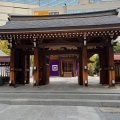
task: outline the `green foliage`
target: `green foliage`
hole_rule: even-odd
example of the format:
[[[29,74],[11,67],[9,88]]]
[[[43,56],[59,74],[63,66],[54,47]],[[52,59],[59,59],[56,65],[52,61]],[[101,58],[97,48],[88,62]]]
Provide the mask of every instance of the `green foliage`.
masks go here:
[[[30,55],[30,66],[33,67],[34,65],[34,55]]]
[[[8,49],[8,46],[9,44],[7,40],[0,40],[0,50],[1,50],[8,55],[10,55],[10,49]],[[32,54],[30,57],[30,66],[33,67],[34,63],[34,56]]]
[[[95,66],[95,62],[96,56],[94,55],[90,58],[90,62],[91,60],[92,62],[88,64],[88,70],[89,68],[88,73],[89,75],[93,75],[94,73]]]
[[[95,62],[95,71],[97,75],[99,72],[99,67],[100,65],[99,60],[99,56],[97,54]]]
[[[99,70],[99,59],[98,55],[94,55],[90,58],[90,62],[91,60],[92,62],[88,64],[88,66],[89,72],[88,70],[89,75],[98,74]]]
[[[120,42],[117,42],[116,46],[114,46],[114,53],[120,53]]]
[[[1,50],[8,55],[10,55],[10,49],[8,49],[8,44],[9,44],[7,40],[0,40],[0,50]]]

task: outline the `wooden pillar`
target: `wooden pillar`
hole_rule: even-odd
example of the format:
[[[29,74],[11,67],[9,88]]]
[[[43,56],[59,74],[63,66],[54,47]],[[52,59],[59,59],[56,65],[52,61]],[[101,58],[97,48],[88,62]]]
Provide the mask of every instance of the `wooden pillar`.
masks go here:
[[[26,68],[25,61],[25,55],[24,51],[21,51],[21,58],[20,56],[21,60],[21,64],[22,63],[20,67],[22,68],[22,71],[20,72],[22,72],[20,81],[18,82],[21,84],[25,84],[25,73],[26,75],[25,66]]]
[[[26,84],[29,84],[30,82],[30,55],[26,55]]]
[[[58,67],[59,65],[58,71],[59,69],[58,73],[59,71],[59,76],[61,76],[61,62],[59,57],[58,61],[59,59],[59,64]]]
[[[100,68],[100,72],[99,70],[100,74],[100,82],[98,83],[102,84],[103,83],[102,80],[103,80],[102,77],[102,69],[103,71],[102,66],[102,58],[101,54],[99,54],[99,58]]]
[[[24,52],[22,55],[21,61],[22,59],[22,79],[21,83],[24,84],[28,84],[29,82],[29,77],[30,77],[29,73],[29,69],[30,65],[29,66],[30,62],[29,55],[26,55]]]
[[[77,76],[76,75],[76,59],[74,57],[73,62],[73,77]]]
[[[63,72],[62,63],[62,59],[60,57],[60,76],[63,77]]]
[[[39,64],[39,49],[40,48],[36,47],[34,49],[34,81],[33,79],[34,85],[38,86],[39,84],[39,73],[40,69]]]
[[[10,83],[9,81],[10,85],[16,86],[14,85],[16,85],[15,74],[16,76],[15,71],[15,48],[11,48],[11,52],[10,61]]]
[[[82,59],[81,52],[80,50],[78,61],[78,83],[79,85],[83,85],[83,79],[82,66]]]
[[[15,74],[16,78],[15,76],[16,82],[16,84],[24,84],[23,74],[24,70],[23,72],[23,65],[22,67],[24,59],[23,57],[23,53],[25,53],[20,49],[15,49]]]
[[[107,55],[106,57],[107,54],[105,50],[103,50],[105,51],[99,54],[100,68],[100,84],[105,85],[103,84],[108,84],[108,80],[107,69]]]
[[[42,51],[40,51],[40,57],[39,55],[40,63],[40,78],[39,76],[40,80],[40,85],[45,85],[46,83],[46,75],[45,77],[46,73],[45,75],[46,70],[45,72],[46,67],[45,62],[45,54],[42,53]]]
[[[45,56],[45,60],[46,58],[45,63],[45,72],[44,70],[45,78],[45,84],[49,84],[50,80],[49,82],[50,74],[50,68],[49,63],[50,59],[49,61],[49,56]]]
[[[114,55],[112,42],[113,41],[109,41],[108,52],[108,72],[109,78],[108,76],[109,80],[109,87],[116,85],[115,84],[115,72],[114,59]]]
[[[81,55],[82,53],[82,62],[81,60],[82,64],[82,68],[83,78],[83,84],[84,86],[88,86],[88,73],[87,60],[87,46],[84,44],[83,43],[82,51]]]

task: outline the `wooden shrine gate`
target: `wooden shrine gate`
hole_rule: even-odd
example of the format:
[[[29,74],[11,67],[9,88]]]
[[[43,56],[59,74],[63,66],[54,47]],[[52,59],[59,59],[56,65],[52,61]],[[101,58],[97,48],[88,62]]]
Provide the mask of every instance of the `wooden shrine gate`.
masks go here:
[[[29,70],[30,58],[29,60],[30,55],[34,55],[34,85],[38,86],[39,85],[44,85],[49,83],[49,55],[67,54],[71,54],[76,56],[79,64],[78,84],[88,86],[88,71],[87,62],[89,57],[96,53],[100,55],[100,84],[108,84],[110,87],[115,85],[115,77],[114,58],[113,51],[114,41],[120,34],[120,21],[117,10],[112,10],[110,11],[105,11],[93,13],[77,14],[65,15],[43,16],[9,16],[9,22],[4,26],[0,26],[0,39],[9,41],[11,51],[10,74],[10,84],[12,85],[29,83]]]

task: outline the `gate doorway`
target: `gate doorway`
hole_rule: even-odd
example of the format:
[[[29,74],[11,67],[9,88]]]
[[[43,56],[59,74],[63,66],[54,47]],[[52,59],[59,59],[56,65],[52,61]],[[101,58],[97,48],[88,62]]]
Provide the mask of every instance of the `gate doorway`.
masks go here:
[[[101,75],[100,70],[100,62],[99,58],[100,60],[99,54],[94,54],[89,58],[88,67],[88,76],[89,74],[88,79],[88,83],[89,85],[94,84],[100,84],[100,73]]]
[[[78,84],[78,75],[77,77],[78,65],[77,67],[78,63],[78,55],[77,53],[73,55],[72,52],[69,54],[66,53],[66,51],[60,51],[58,52],[57,52],[58,54],[55,53],[55,54],[50,55],[49,59],[50,67],[50,83],[51,85],[55,85],[57,86],[59,84],[66,86],[68,85],[68,86],[73,83],[74,84]],[[62,54],[59,53],[60,52],[62,52]]]
[[[72,77],[73,75],[73,62],[71,61],[63,61],[62,65],[63,77]]]

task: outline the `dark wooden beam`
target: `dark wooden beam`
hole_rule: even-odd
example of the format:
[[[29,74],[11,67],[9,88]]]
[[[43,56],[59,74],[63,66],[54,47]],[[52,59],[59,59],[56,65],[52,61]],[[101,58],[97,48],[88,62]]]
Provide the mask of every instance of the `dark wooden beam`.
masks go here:
[[[42,50],[44,51],[40,51],[47,55],[55,55],[62,54],[60,55],[65,54],[78,54],[80,52],[77,50]]]
[[[81,45],[81,43],[75,42],[68,42],[66,43],[45,43],[39,44],[39,48],[45,48],[55,46],[73,46],[80,47]]]
[[[25,44],[27,45],[15,45],[15,48],[18,49],[32,49],[33,47],[33,45],[29,45]]]
[[[99,42],[99,44],[96,40],[96,43],[87,43],[87,46],[94,46],[98,47],[103,46],[101,47],[106,46],[110,45],[106,42]]]

